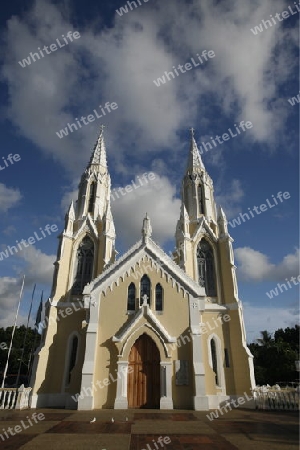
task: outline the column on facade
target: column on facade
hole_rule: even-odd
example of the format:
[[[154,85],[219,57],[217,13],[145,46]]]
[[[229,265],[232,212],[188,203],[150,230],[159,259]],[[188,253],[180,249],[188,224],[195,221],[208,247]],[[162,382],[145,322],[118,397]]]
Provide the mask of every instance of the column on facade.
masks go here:
[[[117,378],[117,388],[116,397],[114,405],[114,409],[128,409],[127,389],[128,371],[128,361],[118,361],[117,363],[118,367]]]
[[[173,409],[172,388],[172,362],[163,362],[163,360],[160,364],[160,382],[161,392],[160,405],[160,409]]]
[[[209,408],[208,398],[206,394],[205,377],[205,370],[203,358],[203,345],[200,325],[199,320],[199,311],[203,311],[205,307],[205,301],[204,297],[200,299],[195,299],[191,295],[189,299],[190,319],[190,324],[192,340],[193,350],[193,357],[194,379],[195,386],[194,405],[194,410],[208,410]]]

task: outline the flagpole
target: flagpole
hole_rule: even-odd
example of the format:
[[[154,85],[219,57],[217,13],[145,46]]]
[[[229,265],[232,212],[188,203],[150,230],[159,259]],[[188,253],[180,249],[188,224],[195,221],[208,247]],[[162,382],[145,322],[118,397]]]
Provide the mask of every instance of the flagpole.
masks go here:
[[[21,369],[21,366],[23,362],[24,352],[25,350],[26,340],[28,332],[29,323],[31,314],[34,296],[35,291],[36,287],[36,284],[35,284],[33,289],[30,307],[28,315],[26,329],[23,341],[22,353],[21,354],[20,360],[17,377],[16,383],[16,387],[18,387]]]
[[[33,356],[34,355],[36,348],[36,343],[37,337],[39,334],[39,330],[38,332],[37,327],[38,323],[37,322],[41,320],[41,314],[43,302],[43,291],[42,291],[41,295],[40,304],[37,313],[36,321],[35,326],[35,334],[33,346],[32,346],[29,359],[28,367],[28,371],[27,375],[30,383],[32,373],[33,361],[32,355]]]
[[[15,319],[14,325],[11,338],[10,344],[8,352],[6,365],[4,371],[3,377],[2,384],[1,388],[4,388],[5,380],[8,368],[9,360],[12,347],[12,344],[16,326],[19,312],[20,305],[22,297],[25,279],[25,275],[23,275],[22,285],[21,288],[19,297],[19,301],[16,314]]]

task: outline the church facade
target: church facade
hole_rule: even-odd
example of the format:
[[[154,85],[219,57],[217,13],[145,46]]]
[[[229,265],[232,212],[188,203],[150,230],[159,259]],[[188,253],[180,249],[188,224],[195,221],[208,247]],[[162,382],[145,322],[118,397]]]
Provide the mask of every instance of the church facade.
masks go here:
[[[118,259],[115,247],[115,228],[110,204],[111,182],[107,164],[105,143],[102,130],[96,143],[89,163],[80,181],[77,204],[71,204],[65,219],[65,227],[61,235],[55,266],[51,297],[46,306],[46,326],[42,336],[42,343],[36,354],[31,384],[32,388],[31,407],[62,407],[83,410],[110,408],[120,409],[135,408],[185,409],[206,410],[219,407],[223,402],[249,394],[255,385],[252,355],[247,347],[242,305],[239,300],[232,244],[233,240],[228,232],[226,217],[221,207],[217,210],[214,198],[212,181],[203,164],[192,132],[186,171],[183,177],[181,210],[175,233],[176,247],[172,259],[153,241],[150,219],[147,214],[143,221],[140,240]]]

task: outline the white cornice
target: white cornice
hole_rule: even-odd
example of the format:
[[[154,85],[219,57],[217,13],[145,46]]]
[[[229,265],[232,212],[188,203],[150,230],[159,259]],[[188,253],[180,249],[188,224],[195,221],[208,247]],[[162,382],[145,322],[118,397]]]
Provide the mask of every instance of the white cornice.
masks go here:
[[[223,312],[228,310],[229,309],[225,306],[227,305],[222,305],[215,303],[209,303],[205,302],[205,312],[218,312],[216,311]]]

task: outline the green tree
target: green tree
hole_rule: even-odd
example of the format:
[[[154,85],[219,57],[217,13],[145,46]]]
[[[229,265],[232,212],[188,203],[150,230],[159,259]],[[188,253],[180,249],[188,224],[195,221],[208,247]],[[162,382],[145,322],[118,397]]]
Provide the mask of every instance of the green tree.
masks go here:
[[[285,382],[296,381],[297,377],[297,374],[295,366],[295,361],[299,359],[299,326],[297,325],[292,328],[280,329],[275,332],[273,339],[271,334],[265,330],[261,332],[261,338],[257,339],[255,343],[251,343],[249,347],[254,357],[254,361],[255,375],[257,384],[274,384],[277,382]]]
[[[268,347],[272,345],[273,345],[274,341],[271,334],[266,330],[260,332],[261,334],[261,338],[259,338],[256,340],[259,345],[261,346]]]
[[[22,377],[27,376],[29,372],[30,357],[34,349],[38,344],[40,340],[35,330],[28,328],[22,361],[21,360],[23,345],[26,332],[26,327],[23,325],[16,328],[12,345],[7,374],[6,376],[17,375],[20,365],[20,373]],[[8,327],[5,329],[0,327],[0,344],[5,342],[7,349],[0,349],[0,381],[1,383],[7,359],[8,349],[11,339],[13,327]]]

